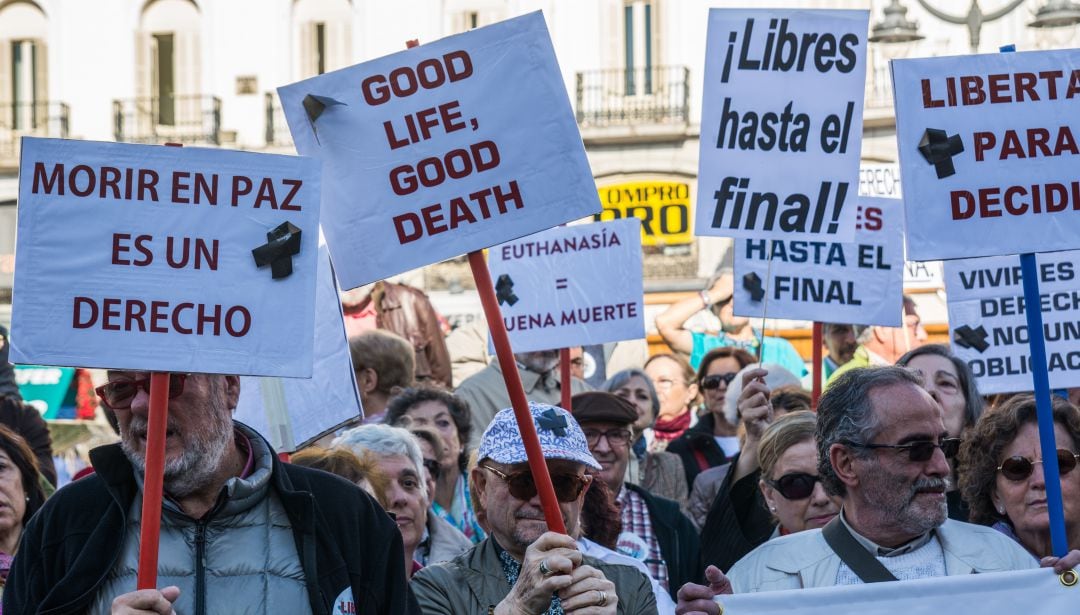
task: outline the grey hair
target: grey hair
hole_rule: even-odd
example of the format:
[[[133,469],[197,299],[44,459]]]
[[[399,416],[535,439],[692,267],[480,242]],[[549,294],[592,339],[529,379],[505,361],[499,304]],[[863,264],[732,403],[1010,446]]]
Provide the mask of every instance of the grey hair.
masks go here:
[[[382,424],[368,424],[358,426],[345,431],[332,441],[332,446],[346,448],[361,456],[364,451],[369,451],[378,457],[400,455],[410,459],[419,478],[420,488],[427,498],[427,493],[422,453],[416,437],[406,429]]]
[[[818,418],[816,436],[818,451],[818,467],[823,485],[830,495],[846,496],[846,487],[836,473],[830,462],[829,451],[833,444],[842,444],[850,442],[863,444],[871,442],[880,430],[883,418],[874,411],[870,395],[873,389],[908,383],[922,389],[922,383],[918,376],[906,368],[892,366],[880,367],[868,367],[849,370],[832,382],[819,401],[817,412]],[[855,456],[870,456],[871,450],[852,447]]]
[[[617,372],[600,385],[599,390],[606,392],[613,393],[619,388],[627,384],[631,378],[636,376],[641,378],[645,382],[651,401],[652,413],[651,420],[655,420],[659,410],[659,399],[654,385],[644,370],[637,368],[629,368]]]

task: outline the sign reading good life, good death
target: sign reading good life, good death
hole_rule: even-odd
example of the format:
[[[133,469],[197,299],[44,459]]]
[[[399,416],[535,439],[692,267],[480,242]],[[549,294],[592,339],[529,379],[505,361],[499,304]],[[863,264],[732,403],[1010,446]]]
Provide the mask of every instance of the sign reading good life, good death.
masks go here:
[[[849,242],[854,238],[861,143],[868,11],[743,10],[711,9],[709,19],[701,132],[698,202],[695,234],[754,239],[820,239]]]

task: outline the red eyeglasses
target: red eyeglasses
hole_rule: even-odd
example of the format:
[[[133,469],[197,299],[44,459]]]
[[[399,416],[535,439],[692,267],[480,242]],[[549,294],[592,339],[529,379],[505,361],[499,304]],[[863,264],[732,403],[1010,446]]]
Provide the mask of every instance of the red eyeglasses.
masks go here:
[[[150,374],[145,373],[140,377],[114,380],[95,388],[95,392],[106,407],[116,410],[129,408],[140,388],[149,394],[150,388]],[[169,399],[176,398],[182,394],[187,375],[182,373],[169,373]]]

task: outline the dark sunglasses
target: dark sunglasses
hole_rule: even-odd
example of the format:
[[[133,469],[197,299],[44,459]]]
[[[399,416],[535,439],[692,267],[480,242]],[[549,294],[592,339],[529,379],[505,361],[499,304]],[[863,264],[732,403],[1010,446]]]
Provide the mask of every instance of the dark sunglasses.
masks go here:
[[[441,468],[439,464],[436,460],[430,459],[423,459],[423,465],[428,471],[432,479],[437,481],[440,477],[441,473]]]
[[[531,472],[527,470],[515,472],[508,474],[488,465],[480,464],[480,467],[484,468],[499,476],[507,484],[510,495],[519,500],[524,501],[530,500],[537,495],[537,488]],[[584,489],[592,481],[590,476],[581,476],[574,474],[552,474],[551,479],[557,500],[561,502],[572,502],[576,501]]]
[[[1043,460],[1033,460],[1024,456],[1013,456],[1004,460],[997,468],[1006,479],[1019,482],[1025,480],[1031,476],[1034,470],[1034,465],[1043,463]],[[1064,475],[1075,469],[1080,458],[1080,453],[1074,453],[1065,449],[1057,449],[1057,457],[1060,475]]]
[[[776,480],[767,480],[764,482],[777,490],[786,500],[801,500],[810,497],[813,492],[816,483],[821,480],[820,476],[803,473],[788,473]]]
[[[955,457],[959,450],[960,438],[945,438],[939,443],[928,441],[917,441],[899,445],[881,444],[867,444],[848,441],[844,443],[852,447],[868,449],[886,449],[903,450],[907,451],[909,462],[926,462],[932,458],[935,449],[940,448],[947,459]]]
[[[728,386],[733,381],[737,374],[735,373],[725,373],[712,375],[702,378],[700,383],[702,388],[708,390],[719,388],[721,382]]]
[[[95,392],[105,406],[114,410],[130,408],[133,398],[137,395],[140,388],[149,394],[150,390],[150,374],[146,374],[142,377],[112,381],[95,388]],[[177,373],[169,373],[169,400],[182,395],[187,374]]]

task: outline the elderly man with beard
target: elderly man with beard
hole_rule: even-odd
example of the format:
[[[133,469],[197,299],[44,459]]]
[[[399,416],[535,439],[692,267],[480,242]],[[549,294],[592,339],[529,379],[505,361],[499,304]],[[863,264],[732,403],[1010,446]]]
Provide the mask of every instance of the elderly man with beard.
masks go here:
[[[705,571],[711,587],[688,584],[679,591],[678,614],[719,612],[713,594],[782,590],[1027,569],[1039,564],[1011,539],[994,535],[994,529],[947,519],[946,482],[951,472],[946,458],[956,452],[958,442],[947,435],[941,408],[922,387],[920,378],[912,372],[895,366],[853,370],[840,377],[819,400],[817,434],[819,477],[828,493],[842,496],[842,513],[820,530],[810,530],[767,541],[735,564],[726,578],[712,565]],[[1063,558],[1042,561],[1060,572],[1080,563],[1080,551],[1074,551]]]
[[[485,368],[462,381],[454,393],[458,397],[467,402],[471,412],[471,439],[467,446],[471,449],[477,447],[481,435],[491,422],[496,413],[511,406],[500,363],[495,359]],[[559,357],[558,349],[514,354],[516,364],[527,399],[538,403],[556,405],[561,402],[561,384],[558,373]],[[573,394],[589,390],[589,386],[580,379],[572,378],[570,386]]]
[[[136,590],[144,477],[150,377],[146,372],[109,371],[107,383],[96,390],[102,402],[116,413],[122,443],[95,448],[90,455],[96,473],[59,490],[27,526],[3,594],[4,610],[13,613],[235,613],[410,613],[416,605],[404,579],[402,539],[393,522],[362,489],[333,475],[280,462],[268,443],[255,431],[231,419],[241,389],[237,375],[170,374],[163,499],[157,575],[159,589]]]

